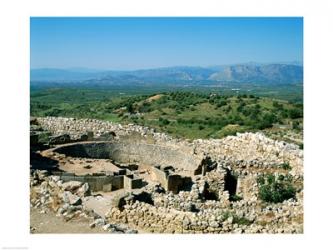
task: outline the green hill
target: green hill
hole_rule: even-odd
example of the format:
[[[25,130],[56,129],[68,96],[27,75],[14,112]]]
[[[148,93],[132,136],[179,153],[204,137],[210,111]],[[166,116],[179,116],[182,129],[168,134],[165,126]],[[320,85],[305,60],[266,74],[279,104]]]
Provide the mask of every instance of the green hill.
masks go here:
[[[265,130],[267,131],[277,129],[301,131],[303,122],[303,105],[265,97],[258,97],[251,95],[233,95],[209,94],[179,91],[159,93],[148,95],[120,96],[111,95],[106,92],[102,95],[93,91],[77,92],[62,90],[55,90],[47,92],[32,93],[31,98],[31,116],[58,116],[82,118],[93,118],[117,122],[125,124],[132,123],[155,128],[157,131],[166,132],[176,137],[182,137],[190,139],[203,138],[219,138],[239,132]]]

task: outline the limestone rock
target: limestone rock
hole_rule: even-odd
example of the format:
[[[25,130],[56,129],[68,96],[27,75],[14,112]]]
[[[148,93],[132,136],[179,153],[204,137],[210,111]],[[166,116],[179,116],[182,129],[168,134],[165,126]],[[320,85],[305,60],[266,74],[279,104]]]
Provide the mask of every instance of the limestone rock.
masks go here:
[[[63,194],[63,201],[66,203],[68,203],[72,205],[80,205],[82,202],[81,198],[78,196],[68,191],[65,191]]]
[[[53,145],[54,144],[63,144],[71,142],[71,139],[69,135],[67,134],[64,134],[56,136],[51,136],[49,140],[49,144]]]
[[[83,184],[82,182],[76,181],[67,181],[69,182],[65,182],[62,184],[62,188],[66,191],[70,191],[72,192],[78,190]]]
[[[90,195],[89,183],[88,185],[88,183],[84,183],[82,186],[77,189],[76,194],[80,196],[81,197],[85,197]]]

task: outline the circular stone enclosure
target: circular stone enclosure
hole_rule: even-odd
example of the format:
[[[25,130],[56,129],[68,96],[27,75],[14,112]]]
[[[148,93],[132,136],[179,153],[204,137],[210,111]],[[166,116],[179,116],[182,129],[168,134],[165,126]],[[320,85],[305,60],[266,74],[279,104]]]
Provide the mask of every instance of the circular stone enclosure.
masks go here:
[[[83,142],[79,143],[65,144],[52,149],[52,151],[72,157],[90,158],[99,159],[110,159],[119,164],[133,164],[155,166],[171,166],[175,169],[184,173],[188,172],[191,176],[198,168],[202,162],[202,158],[192,154],[182,152],[182,150],[160,145],[140,143],[101,142]]]

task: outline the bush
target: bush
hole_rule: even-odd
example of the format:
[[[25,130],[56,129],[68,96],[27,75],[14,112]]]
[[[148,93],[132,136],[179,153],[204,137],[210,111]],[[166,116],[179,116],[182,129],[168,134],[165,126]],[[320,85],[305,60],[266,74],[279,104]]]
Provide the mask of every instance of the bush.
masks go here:
[[[292,119],[302,118],[303,116],[302,110],[300,109],[292,109],[288,110],[288,117]]]
[[[300,128],[299,125],[300,125],[298,121],[293,121],[292,124],[292,128],[296,130]]]
[[[290,167],[289,163],[285,162],[282,164],[281,163],[281,167],[285,170],[290,170],[291,169],[291,165]]]
[[[140,113],[147,113],[152,111],[151,104],[151,103],[144,101],[140,106],[139,104],[138,109]]]
[[[277,109],[283,109],[283,104],[278,103],[277,101],[273,101],[273,107]]]
[[[129,113],[133,113],[134,112],[134,108],[132,103],[127,103],[126,106],[126,108]]]
[[[223,221],[227,220],[229,217],[233,217],[233,222],[231,223],[241,225],[247,225],[247,226],[253,223],[253,221],[251,221],[248,219],[244,217],[239,217],[237,216],[233,213],[229,211],[226,211],[221,214],[222,218]]]
[[[264,176],[260,176],[257,178],[257,182],[259,186],[260,186],[265,184],[265,180]]]
[[[246,218],[245,217],[241,217],[235,216],[233,218],[233,224],[243,225],[250,226],[248,225],[252,224],[252,222]]]
[[[217,103],[217,107],[221,107],[227,105],[227,102],[225,100],[221,100]]]
[[[291,198],[295,198],[296,193],[296,189],[295,188],[292,184],[292,180],[289,176],[285,177],[280,175],[276,178],[274,175],[270,174],[265,177],[261,177],[257,179],[257,180],[259,187],[259,198],[264,201],[267,202],[278,203]]]
[[[230,201],[239,201],[243,199],[242,197],[236,194],[230,196]]]
[[[159,123],[162,125],[166,125],[170,124],[170,121],[167,119],[165,119],[161,117],[159,119]]]

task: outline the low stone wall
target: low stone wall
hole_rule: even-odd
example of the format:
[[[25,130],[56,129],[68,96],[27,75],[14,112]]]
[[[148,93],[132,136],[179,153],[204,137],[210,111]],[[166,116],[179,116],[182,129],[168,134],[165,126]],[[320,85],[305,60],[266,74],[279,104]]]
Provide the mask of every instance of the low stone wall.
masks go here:
[[[156,167],[152,167],[152,179],[160,183],[163,188],[168,191],[172,191],[174,193],[178,193],[179,191],[190,187],[192,183],[192,181],[191,177],[178,175],[172,172],[165,171],[155,166]]]
[[[89,175],[79,176],[72,173],[54,172],[51,174],[59,176],[61,180],[65,181],[78,181],[84,183],[88,183],[92,191],[102,191],[107,192],[115,190],[124,188],[124,176],[100,175]]]
[[[199,221],[198,217],[194,217],[193,213],[187,212],[189,213],[184,212],[180,213],[179,211],[162,208],[161,207],[157,208],[148,204],[139,202],[131,206],[126,205],[124,210],[122,212],[116,208],[112,208],[110,212],[107,214],[107,218],[112,222],[123,223],[128,223],[128,225],[134,228],[143,229],[150,231],[148,232],[163,233],[218,233],[222,232],[222,228],[218,222],[209,222],[208,218],[204,218]]]
[[[155,166],[151,168],[152,175],[151,173],[151,175],[153,180],[159,182],[163,188],[167,190],[168,184],[168,174],[164,171]]]
[[[61,180],[65,181],[78,181],[84,183],[88,183],[92,191],[99,191],[108,192],[124,188],[126,190],[141,188],[143,184],[142,179],[133,176],[121,175],[89,175],[79,176],[72,173],[56,172],[52,172],[53,175],[59,176]]]
[[[168,191],[172,191],[173,193],[177,193],[182,190],[186,189],[190,189],[191,185],[192,185],[192,181],[190,177],[178,175],[179,174],[173,174],[168,176],[168,184],[167,189]]]
[[[35,119],[39,125],[44,129],[49,131],[57,135],[68,133],[73,140],[80,138],[83,132],[92,132],[96,138],[112,132],[119,136],[126,136],[133,133],[137,133],[144,137],[151,136],[157,140],[168,140],[172,137],[166,135],[162,133],[156,133],[153,129],[132,124],[124,125],[114,123],[110,122],[93,119],[82,119],[59,117],[39,117]]]
[[[133,176],[129,176],[125,175],[123,178],[124,185],[123,183],[123,185],[125,190],[129,190],[139,188],[141,188],[143,184],[141,178],[137,178]]]

